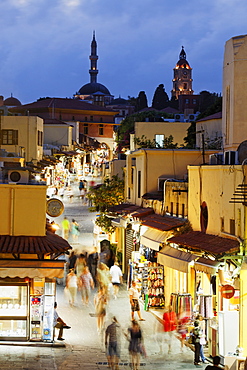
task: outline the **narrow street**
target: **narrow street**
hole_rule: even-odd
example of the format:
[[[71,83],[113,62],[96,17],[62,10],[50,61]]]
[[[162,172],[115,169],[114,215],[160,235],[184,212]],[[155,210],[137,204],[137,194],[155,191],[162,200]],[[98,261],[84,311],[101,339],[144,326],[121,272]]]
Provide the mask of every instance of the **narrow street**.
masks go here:
[[[76,306],[71,308],[64,294],[64,284],[57,284],[57,293],[58,313],[72,329],[64,330],[64,342],[55,341],[55,346],[50,346],[38,344],[26,345],[12,345],[0,343],[0,369],[21,369],[32,370],[41,369],[45,370],[56,369],[62,370],[77,369],[108,369],[104,346],[103,335],[98,335],[95,317],[91,316],[94,312],[93,298],[96,290],[92,291],[89,307],[83,306],[78,291]],[[175,336],[172,343],[172,353],[168,355],[168,349],[166,344],[160,353],[160,336],[161,327],[154,314],[148,311],[146,313],[141,305],[142,314],[145,320],[141,323],[147,355],[146,359],[142,357],[140,369],[152,370],[171,369],[184,369],[191,370],[197,367],[205,368],[206,365],[194,366],[193,351],[188,347],[184,347],[183,352],[181,350],[180,342]],[[93,220],[96,214],[88,212],[87,206],[82,205],[80,199],[75,194],[72,204],[64,198],[65,213],[53,221],[60,224],[65,215],[70,221],[74,218],[80,225],[80,236],[77,243],[72,243],[74,249],[78,252],[92,250],[93,242]],[[119,297],[115,301],[112,296],[107,309],[106,324],[110,323],[112,315],[116,316],[124,333],[130,325],[130,308],[128,294],[125,284],[120,287]],[[128,342],[123,333],[121,344],[121,355],[119,369],[129,369]]]

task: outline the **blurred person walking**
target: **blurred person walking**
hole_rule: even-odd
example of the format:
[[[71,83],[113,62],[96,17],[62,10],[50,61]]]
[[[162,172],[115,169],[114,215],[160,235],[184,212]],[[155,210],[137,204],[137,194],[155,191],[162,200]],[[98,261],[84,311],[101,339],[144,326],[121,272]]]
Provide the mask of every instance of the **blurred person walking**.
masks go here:
[[[127,338],[129,341],[129,347],[128,347],[131,358],[132,365],[132,369],[137,370],[139,369],[140,361],[140,354],[142,351],[143,338],[141,329],[137,321],[133,320],[132,321],[132,325],[128,329]]]
[[[70,224],[71,233],[73,241],[78,241],[78,237],[80,234],[79,228],[79,224],[74,220],[76,219],[72,219],[71,226]]]
[[[174,334],[177,329],[177,318],[176,314],[173,310],[171,304],[169,307],[168,305],[166,312],[164,312],[163,317],[163,321],[165,336],[165,340],[168,344],[168,354],[172,353],[171,352],[172,346],[172,339],[174,338]]]
[[[113,294],[115,299],[117,299],[120,283],[121,285],[123,281],[122,278],[123,274],[121,270],[117,261],[116,260],[114,264],[110,269],[111,280],[113,287]]]
[[[89,254],[88,259],[88,263],[89,269],[94,281],[95,287],[97,284],[97,277],[96,279],[97,272],[97,268],[99,256],[97,251],[97,247],[94,247],[94,248],[93,252]]]
[[[75,303],[76,299],[78,285],[77,281],[77,277],[73,269],[72,268],[67,276],[66,281],[66,288],[68,289],[69,293],[69,304],[73,307]]]
[[[91,288],[94,289],[94,282],[91,274],[87,266],[85,266],[82,272],[79,277],[79,289],[81,292],[83,306],[84,305],[86,304],[88,306],[90,294],[91,292]]]
[[[66,216],[65,216],[61,223],[63,234],[63,238],[67,240],[68,240],[69,236],[70,228],[70,223]]]
[[[106,293],[105,292],[105,288],[103,287],[99,287],[97,294],[96,294],[94,299],[95,311],[97,319],[97,330],[99,334],[101,333],[104,326],[104,324],[106,313],[106,307],[108,302],[108,298]]]
[[[120,339],[119,336],[120,326],[115,316],[112,317],[112,322],[111,324],[107,326],[105,333],[105,341],[106,353],[108,361],[108,367],[115,370],[119,369],[118,363],[119,365],[120,351],[120,342],[119,344]]]

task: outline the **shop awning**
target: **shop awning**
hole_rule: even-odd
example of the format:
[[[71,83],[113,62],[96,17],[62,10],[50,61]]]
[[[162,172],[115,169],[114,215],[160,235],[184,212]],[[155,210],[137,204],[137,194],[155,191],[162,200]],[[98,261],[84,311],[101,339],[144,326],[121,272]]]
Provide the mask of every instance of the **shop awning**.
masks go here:
[[[214,235],[208,234],[198,231],[193,231],[188,233],[175,236],[169,239],[169,243],[176,243],[176,244],[209,252],[215,255],[221,254],[227,252],[239,252],[239,242],[235,239],[226,238]]]
[[[37,277],[42,278],[46,277],[47,278],[62,278],[64,274],[64,268],[65,260],[27,260],[6,260],[2,259],[0,262],[0,278],[4,278],[8,277],[13,278],[17,277],[24,278],[28,277],[29,278],[33,278]]]
[[[158,256],[157,262],[167,267],[186,273],[188,272],[188,266],[191,261],[195,260],[198,256],[185,252],[178,250],[169,246],[165,246],[159,251]]]
[[[166,232],[151,228],[148,228],[142,236],[141,234],[140,243],[142,244],[149,248],[150,248],[154,250],[159,251],[160,244],[166,240],[167,236],[167,232]]]
[[[201,257],[196,261],[195,262],[194,267],[196,271],[203,272],[209,274],[215,274],[217,266],[218,266],[220,262],[211,260],[206,258]]]
[[[142,224],[151,228],[157,229],[161,231],[167,231],[178,228],[184,225],[186,221],[184,220],[185,219],[168,216],[163,216],[153,213],[154,214],[145,215],[141,218]]]
[[[0,235],[0,253],[23,254],[52,254],[63,253],[68,250],[72,249],[68,242],[64,239],[57,235],[48,231],[45,236],[20,236]]]

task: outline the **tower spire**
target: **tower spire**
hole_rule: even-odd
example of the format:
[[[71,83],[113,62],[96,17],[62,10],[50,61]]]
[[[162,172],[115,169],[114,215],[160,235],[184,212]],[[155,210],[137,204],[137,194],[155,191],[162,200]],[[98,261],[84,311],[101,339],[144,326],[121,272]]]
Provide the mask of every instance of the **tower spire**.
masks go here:
[[[180,59],[185,59],[186,61],[186,54],[184,48],[184,46],[182,46],[182,49],[179,56]]]
[[[91,69],[89,70],[90,78],[90,83],[97,83],[97,76],[98,72],[97,67],[97,62],[98,58],[97,53],[97,45],[95,37],[95,31],[93,31],[93,38],[91,44],[91,54],[89,57],[89,58],[91,62]]]

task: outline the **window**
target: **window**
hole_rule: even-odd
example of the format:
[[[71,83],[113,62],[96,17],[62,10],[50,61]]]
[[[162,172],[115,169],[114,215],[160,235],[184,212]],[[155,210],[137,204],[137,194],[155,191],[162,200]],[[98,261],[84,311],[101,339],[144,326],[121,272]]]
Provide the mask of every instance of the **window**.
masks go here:
[[[176,203],[176,217],[180,216],[179,215],[179,203]]]
[[[75,116],[72,116],[72,120],[74,121],[75,120]]]
[[[38,146],[43,146],[43,132],[42,131],[38,131],[38,144],[37,142]]]
[[[85,117],[85,121],[89,120],[88,119],[88,117]]]
[[[171,202],[171,208],[170,215],[173,216],[173,202]]]
[[[185,216],[185,205],[186,204],[182,203],[182,210],[181,215],[183,219]]]
[[[138,189],[138,195],[137,195],[139,199],[141,196],[141,171],[138,171],[138,185],[137,183]]]
[[[187,83],[184,83],[183,85],[183,89],[187,89]]]
[[[234,219],[230,219],[230,233],[231,235],[235,235],[235,220]]]
[[[104,135],[104,126],[105,125],[101,124],[99,126],[99,135]]]
[[[133,186],[134,176],[134,170],[132,167],[131,172],[131,183]]]
[[[195,105],[197,103],[196,99],[193,99],[193,104]]]
[[[100,122],[103,122],[103,118],[101,116],[100,118]]]
[[[90,121],[93,121],[93,116],[90,116]]]
[[[86,123],[84,123],[84,134],[87,135],[88,135],[88,124]]]
[[[0,144],[3,145],[18,145],[18,130],[6,130],[4,129],[0,131]]]
[[[163,147],[164,137],[164,135],[157,134],[155,135],[156,147]]]

